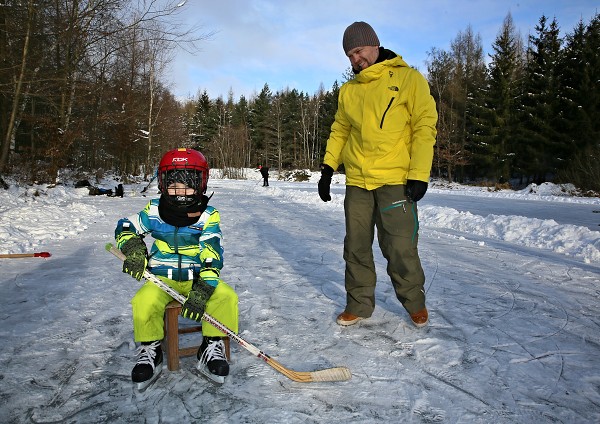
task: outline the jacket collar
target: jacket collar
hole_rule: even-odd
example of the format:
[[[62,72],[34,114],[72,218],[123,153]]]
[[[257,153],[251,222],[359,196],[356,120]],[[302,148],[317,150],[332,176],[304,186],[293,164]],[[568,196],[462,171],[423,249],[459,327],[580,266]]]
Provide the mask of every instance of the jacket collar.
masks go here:
[[[359,82],[364,83],[374,80],[379,79],[384,71],[389,67],[406,67],[410,66],[402,59],[403,58],[390,50],[380,47],[379,57],[375,63],[362,71],[355,76],[355,80]]]

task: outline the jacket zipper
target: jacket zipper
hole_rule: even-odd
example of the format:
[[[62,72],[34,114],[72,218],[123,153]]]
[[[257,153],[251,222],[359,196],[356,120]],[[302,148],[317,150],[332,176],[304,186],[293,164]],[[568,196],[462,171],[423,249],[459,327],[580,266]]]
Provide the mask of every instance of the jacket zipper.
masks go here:
[[[383,114],[380,124],[380,129],[382,129],[385,118],[386,115],[391,106],[393,101],[394,101],[395,97],[392,97],[390,100],[388,105],[384,113]]]
[[[182,257],[178,250],[178,227],[175,227],[174,238],[174,248],[175,252],[178,256],[178,264],[177,277],[177,281],[181,281],[182,261]]]

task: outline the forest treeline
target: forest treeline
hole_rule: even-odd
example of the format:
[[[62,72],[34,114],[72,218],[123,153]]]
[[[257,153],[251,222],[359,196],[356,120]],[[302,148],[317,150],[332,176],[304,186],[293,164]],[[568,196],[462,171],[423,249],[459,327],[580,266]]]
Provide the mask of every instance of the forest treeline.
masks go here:
[[[194,99],[178,100],[168,88],[164,73],[178,47],[197,52],[198,43],[210,34],[197,35],[197,29],[182,30],[175,18],[185,9],[184,3],[151,0],[128,2],[120,0],[71,1],[45,0],[5,0],[0,10],[0,175],[18,175],[22,182],[54,182],[65,167],[83,173],[111,171],[126,178],[131,175],[151,177],[164,150],[181,146],[197,148],[208,157],[210,165],[230,177],[243,177],[241,169],[260,165],[278,169],[318,169],[337,107],[338,86],[353,76],[349,70],[340,70],[340,82],[311,94],[287,88],[272,92],[267,82],[257,95],[235,99],[233,91],[215,99],[200,89]],[[510,14],[506,14],[489,53],[485,55],[480,36],[468,26],[452,41],[448,50],[433,48],[428,52],[426,75],[439,112],[438,130],[432,176],[465,183],[472,182],[526,184],[530,182],[571,182],[581,189],[600,193],[600,14],[562,35],[557,20],[542,16],[525,40],[516,30]]]

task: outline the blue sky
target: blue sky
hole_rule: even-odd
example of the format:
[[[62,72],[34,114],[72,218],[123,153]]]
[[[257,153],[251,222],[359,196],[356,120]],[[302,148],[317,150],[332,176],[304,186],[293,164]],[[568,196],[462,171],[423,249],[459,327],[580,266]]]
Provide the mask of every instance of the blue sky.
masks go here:
[[[205,89],[212,99],[222,95],[225,99],[231,89],[236,99],[243,95],[249,98],[257,94],[267,82],[273,92],[287,88],[295,88],[310,94],[316,93],[321,85],[328,91],[335,80],[342,81],[342,75],[349,65],[341,46],[342,35],[346,27],[354,21],[365,21],[373,26],[383,46],[397,52],[412,66],[425,72],[427,55],[431,48],[448,49],[452,40],[470,25],[474,33],[481,35],[484,51],[489,52],[505,17],[510,12],[516,27],[524,40],[534,29],[542,14],[551,19],[556,17],[563,36],[571,32],[580,19],[587,24],[600,9],[598,1],[582,0],[520,0],[424,0],[420,1],[394,0],[306,0],[302,1],[270,0],[219,0],[213,1],[187,0],[181,19],[184,25],[199,27],[199,34],[214,33],[210,38],[199,43],[201,51],[194,55],[178,50],[165,78],[171,85],[172,91],[180,98],[194,97]]]

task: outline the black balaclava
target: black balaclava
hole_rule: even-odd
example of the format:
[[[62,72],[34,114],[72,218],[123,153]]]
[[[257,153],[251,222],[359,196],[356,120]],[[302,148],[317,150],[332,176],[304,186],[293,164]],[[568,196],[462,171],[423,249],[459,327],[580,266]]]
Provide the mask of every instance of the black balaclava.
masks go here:
[[[202,195],[198,202],[188,206],[173,205],[165,195],[161,195],[158,208],[160,217],[162,220],[171,225],[178,227],[186,227],[196,223],[199,219],[199,215],[190,217],[189,213],[197,214],[199,211],[202,214],[206,208],[210,198],[205,195]]]

